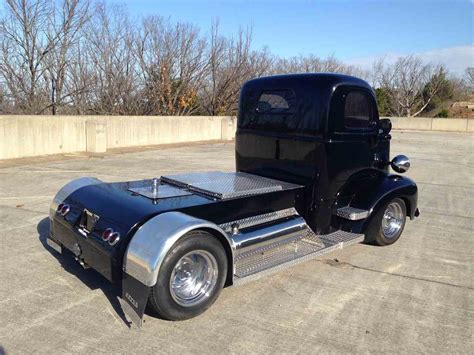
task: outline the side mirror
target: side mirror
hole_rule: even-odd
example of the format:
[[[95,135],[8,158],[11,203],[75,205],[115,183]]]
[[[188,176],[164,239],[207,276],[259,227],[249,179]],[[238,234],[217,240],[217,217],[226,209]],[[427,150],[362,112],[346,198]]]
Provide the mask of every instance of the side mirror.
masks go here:
[[[379,122],[379,127],[382,131],[381,133],[387,134],[391,131],[392,127],[392,123],[391,123],[390,119],[380,119]]]
[[[398,173],[404,173],[409,170],[410,166],[410,161],[408,157],[404,155],[397,155],[397,156],[393,158],[390,164],[393,170]]]

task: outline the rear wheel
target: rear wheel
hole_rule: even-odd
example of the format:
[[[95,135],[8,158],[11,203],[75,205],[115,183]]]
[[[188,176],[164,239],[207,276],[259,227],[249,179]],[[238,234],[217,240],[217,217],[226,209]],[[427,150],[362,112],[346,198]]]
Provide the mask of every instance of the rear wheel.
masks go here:
[[[375,213],[367,229],[367,241],[370,243],[381,246],[389,245],[395,243],[400,237],[403,231],[406,221],[406,206],[403,200],[399,198],[395,198],[384,205]]]
[[[156,285],[152,287],[149,299],[149,307],[162,318],[170,320],[182,320],[194,317],[208,309],[215,301],[223,288],[227,272],[227,266],[226,253],[220,242],[209,233],[202,231],[193,231],[184,236],[172,249],[166,257],[161,266]]]

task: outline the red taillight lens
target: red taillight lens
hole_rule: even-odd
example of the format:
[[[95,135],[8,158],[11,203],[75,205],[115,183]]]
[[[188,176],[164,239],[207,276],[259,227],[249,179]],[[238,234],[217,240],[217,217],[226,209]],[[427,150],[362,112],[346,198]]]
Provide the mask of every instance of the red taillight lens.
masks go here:
[[[61,215],[64,216],[70,211],[70,206],[68,205],[63,205],[60,211]]]
[[[117,244],[120,239],[120,234],[117,232],[113,232],[110,236],[108,243],[113,246],[113,245]]]
[[[113,230],[111,228],[107,228],[102,234],[102,238],[104,241],[108,241],[112,234],[113,234]]]

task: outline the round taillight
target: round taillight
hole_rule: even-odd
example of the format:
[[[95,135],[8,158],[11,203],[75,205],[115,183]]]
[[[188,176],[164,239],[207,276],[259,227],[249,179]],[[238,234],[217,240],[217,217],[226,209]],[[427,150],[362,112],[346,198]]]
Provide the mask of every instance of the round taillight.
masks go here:
[[[61,215],[64,216],[70,211],[70,206],[68,205],[63,205],[60,211]]]
[[[61,213],[61,209],[64,207],[64,203],[62,203],[58,205],[57,209],[57,213]]]
[[[102,238],[104,241],[108,241],[111,235],[113,234],[113,230],[111,228],[107,228],[102,234]]]
[[[113,232],[110,236],[108,243],[112,246],[116,244],[117,244],[120,239],[120,234],[117,232]]]

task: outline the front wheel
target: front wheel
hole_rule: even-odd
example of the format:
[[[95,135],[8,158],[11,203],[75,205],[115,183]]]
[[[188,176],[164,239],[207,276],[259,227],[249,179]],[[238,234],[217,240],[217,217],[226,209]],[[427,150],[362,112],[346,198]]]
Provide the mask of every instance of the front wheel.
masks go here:
[[[227,273],[227,264],[226,253],[220,242],[209,233],[202,231],[193,231],[184,236],[171,250],[166,257],[161,266],[156,285],[151,288],[148,304],[150,308],[162,318],[170,320],[182,320],[194,317],[208,309],[218,297],[224,285]]]
[[[403,231],[406,221],[406,206],[403,200],[399,198],[395,198],[384,205],[376,212],[369,224],[367,231],[367,241],[370,243],[381,246],[389,245],[395,243],[400,237]]]

